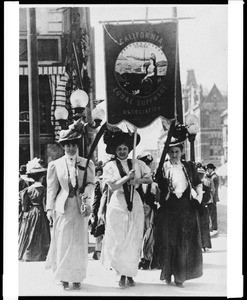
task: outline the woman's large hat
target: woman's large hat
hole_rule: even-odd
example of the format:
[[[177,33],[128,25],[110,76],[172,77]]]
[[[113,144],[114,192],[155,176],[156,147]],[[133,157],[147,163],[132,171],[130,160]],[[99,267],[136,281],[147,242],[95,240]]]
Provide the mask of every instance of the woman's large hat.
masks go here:
[[[126,144],[128,147],[130,152],[131,151],[133,150],[134,138],[134,133],[129,132],[117,131],[112,131],[107,129],[104,134],[103,139],[104,143],[107,145],[106,148],[106,153],[111,154],[115,154],[117,146],[121,145],[122,144]],[[140,136],[141,135],[137,134],[137,138],[136,145],[138,145],[140,141]]]
[[[183,144],[187,137],[187,131],[186,126],[182,124],[177,124],[179,125],[176,125],[172,134],[172,137],[170,142],[169,147],[178,146],[183,146]]]
[[[38,173],[46,172],[47,169],[42,166],[41,166],[40,162],[40,158],[35,157],[35,158],[30,161],[26,164],[26,174],[28,175]]]
[[[77,140],[81,138],[82,137],[82,133],[84,125],[84,124],[81,119],[78,119],[77,121],[70,125],[68,129],[60,131],[60,136],[58,141],[59,143],[67,141]]]
[[[207,163],[207,169],[210,169],[208,168],[215,170],[216,168],[216,167],[213,163],[209,163],[208,165]]]
[[[184,139],[176,138],[172,137],[170,143],[169,142],[169,147],[182,146],[184,145],[184,141],[186,141]]]

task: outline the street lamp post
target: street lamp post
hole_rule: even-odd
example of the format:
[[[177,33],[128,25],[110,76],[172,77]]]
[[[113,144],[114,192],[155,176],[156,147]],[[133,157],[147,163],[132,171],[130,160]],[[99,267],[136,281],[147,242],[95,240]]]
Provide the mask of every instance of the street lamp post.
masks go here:
[[[195,149],[194,151],[195,146],[194,145],[196,134],[192,134],[188,133],[188,139],[190,143],[190,160],[194,162],[195,160]]]
[[[67,128],[68,110],[64,107],[57,107],[54,113],[55,118],[59,123],[61,127],[61,129],[65,129]]]
[[[195,162],[195,142],[196,134],[199,132],[198,119],[195,115],[191,114],[187,115],[185,120],[186,128],[187,126],[188,139],[190,143],[190,160],[194,162]]]
[[[76,121],[80,119],[83,125],[82,129],[82,138],[81,143],[79,147],[79,155],[85,157],[87,156],[87,147],[89,135],[88,131],[89,127],[94,130],[98,128],[101,124],[102,120],[104,119],[105,113],[103,109],[99,107],[94,108],[91,113],[92,119],[92,123],[86,122],[85,109],[88,103],[88,96],[86,92],[80,89],[77,89],[71,93],[70,99],[73,115],[73,120]],[[62,129],[68,129],[68,110],[64,107],[57,107],[54,114],[56,119],[59,123]]]

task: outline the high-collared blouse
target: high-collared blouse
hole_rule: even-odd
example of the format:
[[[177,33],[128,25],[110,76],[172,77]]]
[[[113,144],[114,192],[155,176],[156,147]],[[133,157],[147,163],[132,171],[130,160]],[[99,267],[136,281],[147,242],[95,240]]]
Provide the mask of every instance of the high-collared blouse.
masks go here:
[[[179,199],[188,186],[188,181],[185,175],[185,173],[183,169],[183,165],[180,160],[177,164],[174,164],[170,161],[168,161],[164,163],[165,176],[170,182],[172,190],[177,196]]]

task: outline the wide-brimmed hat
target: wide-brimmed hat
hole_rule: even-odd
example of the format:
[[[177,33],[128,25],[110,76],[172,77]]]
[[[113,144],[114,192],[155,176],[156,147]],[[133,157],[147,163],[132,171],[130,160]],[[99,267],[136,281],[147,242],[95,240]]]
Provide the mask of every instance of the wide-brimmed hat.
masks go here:
[[[172,137],[170,142],[169,144],[169,148],[172,147],[176,146],[183,147],[184,145],[184,141],[185,141],[184,139],[176,138]]]
[[[133,150],[134,138],[134,133],[130,133],[119,131],[114,131],[106,130],[103,137],[103,140],[106,145],[106,153],[111,154],[115,154],[117,146],[121,145],[122,144],[126,144],[128,147],[129,148],[129,152]],[[140,141],[140,136],[141,135],[137,134],[137,138],[136,145],[138,145]]]
[[[40,163],[40,158],[35,157],[35,158],[30,161],[26,164],[26,174],[28,175],[38,173],[46,172],[47,169],[43,167]]]
[[[213,163],[209,163],[207,166],[207,169],[211,169],[215,170],[216,168],[214,164]]]
[[[71,141],[80,139],[82,136],[82,132],[84,125],[84,124],[82,121],[82,119],[80,119],[78,120],[69,126],[69,128],[65,130],[61,130],[60,132],[60,136],[58,142],[61,143],[61,142],[63,143],[67,141]]]

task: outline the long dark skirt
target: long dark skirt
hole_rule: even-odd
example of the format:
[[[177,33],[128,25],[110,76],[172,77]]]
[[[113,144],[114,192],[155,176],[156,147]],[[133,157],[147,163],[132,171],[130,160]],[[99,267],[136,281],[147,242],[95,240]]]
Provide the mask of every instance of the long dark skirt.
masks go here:
[[[174,194],[171,194],[168,200],[158,209],[155,230],[155,240],[154,253],[157,267],[161,269],[160,280],[170,280],[172,274],[174,275],[175,281],[180,283],[184,281],[202,276],[202,249],[199,216],[197,211],[192,207],[189,197],[189,191],[187,188],[182,197],[178,199]]]
[[[21,220],[20,218],[19,231],[19,252],[18,259],[25,261],[45,261],[49,249],[50,241],[50,233],[49,222],[43,208],[40,204],[39,206],[34,206],[27,212],[23,213]]]
[[[210,226],[209,211],[207,206],[204,206],[203,209],[204,213],[202,217],[200,219],[201,236],[202,238],[202,248],[212,248],[211,242],[210,231]]]

